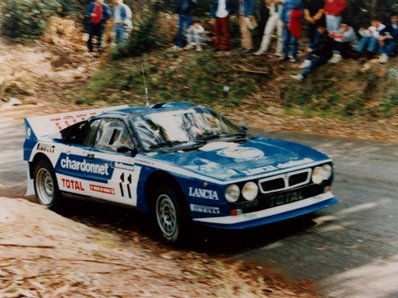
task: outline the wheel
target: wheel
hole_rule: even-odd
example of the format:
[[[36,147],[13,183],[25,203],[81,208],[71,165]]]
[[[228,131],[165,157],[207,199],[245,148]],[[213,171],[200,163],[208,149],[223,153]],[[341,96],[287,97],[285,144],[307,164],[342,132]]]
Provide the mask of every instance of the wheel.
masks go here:
[[[155,197],[155,211],[156,223],[162,237],[165,242],[170,243],[175,243],[181,240],[182,236],[183,224],[183,216],[181,213],[181,206],[178,202],[176,192],[172,188],[168,187],[161,187],[157,193]]]
[[[54,171],[50,162],[46,160],[40,160],[35,167],[33,179],[34,179],[34,185],[35,193],[39,203],[43,205],[52,210],[58,209],[62,199],[55,176]]]

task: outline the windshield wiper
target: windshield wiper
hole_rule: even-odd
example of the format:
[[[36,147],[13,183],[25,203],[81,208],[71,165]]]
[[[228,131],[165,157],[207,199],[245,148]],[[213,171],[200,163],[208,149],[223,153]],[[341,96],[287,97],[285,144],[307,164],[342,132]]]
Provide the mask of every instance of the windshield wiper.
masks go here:
[[[202,136],[198,138],[198,140],[203,141],[207,141],[217,139],[223,140],[228,139],[236,139],[234,138],[244,139],[246,138],[248,134],[245,132],[241,132],[239,133],[223,133],[225,134],[210,133],[203,135]]]
[[[204,141],[198,140],[192,140],[188,141],[167,141],[163,143],[151,145],[149,148],[152,150],[161,149],[166,149],[164,148],[171,149],[177,149],[181,150],[196,148],[204,145]]]

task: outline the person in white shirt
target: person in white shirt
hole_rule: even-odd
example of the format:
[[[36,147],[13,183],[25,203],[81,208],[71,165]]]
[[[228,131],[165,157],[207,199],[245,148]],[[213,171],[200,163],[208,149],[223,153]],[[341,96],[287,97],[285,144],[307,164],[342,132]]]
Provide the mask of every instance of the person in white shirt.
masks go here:
[[[123,3],[123,0],[115,0],[114,13],[113,12],[114,23],[115,43],[117,44],[128,38],[129,33],[130,33],[133,28],[132,21],[132,14],[131,10],[127,5]]]
[[[266,0],[267,6],[269,10],[269,16],[265,27],[264,32],[259,50],[253,55],[261,55],[267,52],[270,44],[273,33],[276,31],[277,39],[277,44],[275,53],[277,56],[281,56],[282,50],[282,37],[283,25],[279,18],[279,13],[281,10],[281,6],[282,0]]]
[[[197,21],[193,21],[193,24],[189,27],[188,28],[186,33],[187,41],[187,45],[184,49],[188,50],[192,49],[196,47],[196,51],[202,51],[202,46],[204,42],[205,38],[205,31],[202,25],[200,25]]]
[[[380,36],[380,32],[386,27],[382,24],[380,19],[375,17],[371,21],[371,26],[366,29],[362,28],[359,29],[359,33],[361,37],[361,39],[358,45],[357,50],[359,53],[365,53],[371,56],[375,55],[379,50],[379,42],[378,40]]]

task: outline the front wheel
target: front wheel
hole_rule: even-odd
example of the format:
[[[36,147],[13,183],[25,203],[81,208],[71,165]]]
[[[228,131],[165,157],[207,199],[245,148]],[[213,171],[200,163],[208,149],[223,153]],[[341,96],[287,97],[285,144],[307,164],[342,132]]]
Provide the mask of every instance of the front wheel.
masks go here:
[[[167,187],[162,187],[157,193],[155,199],[155,213],[157,226],[164,240],[168,243],[175,243],[182,239],[181,238],[183,226],[183,216],[181,213],[181,207],[177,199],[177,195],[171,188]]]
[[[34,172],[34,187],[36,196],[40,204],[43,205],[52,210],[54,210],[58,208],[61,202],[61,195],[59,191],[54,171],[50,162],[46,160],[41,160],[36,164]]]

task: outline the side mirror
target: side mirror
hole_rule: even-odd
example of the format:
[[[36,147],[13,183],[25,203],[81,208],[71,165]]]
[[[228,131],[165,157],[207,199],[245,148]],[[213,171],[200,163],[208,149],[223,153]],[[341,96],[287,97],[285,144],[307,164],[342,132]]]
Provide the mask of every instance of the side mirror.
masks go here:
[[[137,150],[133,147],[126,145],[122,145],[117,148],[117,152],[119,153],[126,154],[131,153],[132,157],[133,156],[137,154]]]

